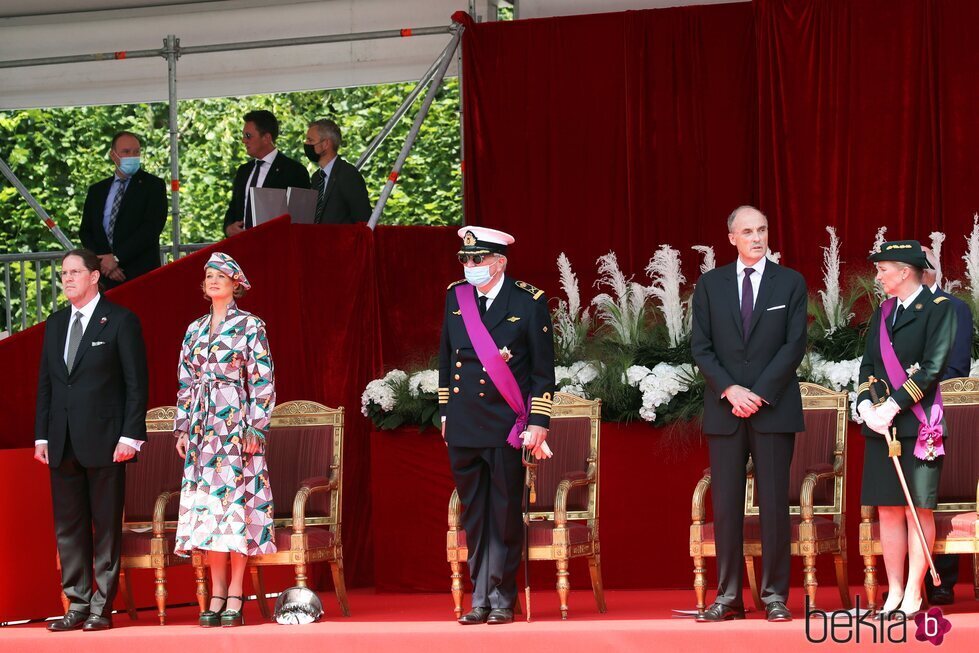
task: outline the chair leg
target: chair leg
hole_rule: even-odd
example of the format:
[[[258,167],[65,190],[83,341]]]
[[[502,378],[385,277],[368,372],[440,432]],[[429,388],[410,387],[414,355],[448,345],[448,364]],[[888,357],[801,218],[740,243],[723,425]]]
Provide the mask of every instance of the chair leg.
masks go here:
[[[556,561],[557,571],[557,592],[559,597],[562,620],[566,620],[568,611],[568,600],[570,592],[569,573],[569,560],[566,557],[560,558]]]
[[[754,561],[754,556],[750,556],[746,555],[745,558],[746,569],[753,600],[756,607],[760,611],[766,609],[760,597]]]
[[[294,566],[295,572],[295,581],[297,586],[302,587],[307,587],[307,567],[305,562],[299,562]]]
[[[973,553],[973,568],[974,590],[974,596],[976,600],[979,600],[979,553]]]
[[[155,580],[155,591],[154,591],[160,625],[165,625],[166,617],[166,600],[168,595],[166,587],[166,570],[163,566],[154,568]]]
[[[265,590],[261,567],[253,565],[249,565],[249,569],[253,587],[254,588],[259,609],[262,616],[265,620],[270,620],[272,616],[268,603]]]
[[[345,584],[343,564],[342,558],[338,558],[330,561],[331,570],[336,594],[342,615],[346,618],[350,616],[349,604]]]
[[[705,562],[703,556],[694,556],[694,589],[696,597],[696,607],[698,614],[702,614],[706,608],[706,575]]]
[[[461,564],[458,560],[450,562],[451,576],[451,591],[456,619],[460,618],[462,614],[462,610],[463,588],[461,580]]]
[[[867,601],[867,608],[872,612],[876,610],[876,596],[878,585],[876,574],[876,556],[870,555],[864,555],[864,574],[865,572],[864,585],[865,593]]]
[[[605,599],[601,573],[601,569],[600,554],[596,553],[588,559],[592,586],[598,611],[603,614],[607,612],[607,608]]]
[[[204,555],[198,551],[192,552],[192,562],[194,569],[196,589],[196,596],[198,603],[200,613],[207,611],[210,597],[207,582],[204,563]]]
[[[804,589],[809,599],[809,604],[812,608],[816,608],[816,592],[818,585],[816,574],[816,555],[805,555],[803,558],[804,584]]]
[[[138,616],[132,594],[131,586],[129,583],[126,569],[120,569],[119,578],[119,588],[124,598],[128,615],[131,620],[137,620]]]
[[[851,598],[849,594],[847,553],[844,547],[840,552],[834,556],[837,582],[843,608],[849,610],[852,606]]]

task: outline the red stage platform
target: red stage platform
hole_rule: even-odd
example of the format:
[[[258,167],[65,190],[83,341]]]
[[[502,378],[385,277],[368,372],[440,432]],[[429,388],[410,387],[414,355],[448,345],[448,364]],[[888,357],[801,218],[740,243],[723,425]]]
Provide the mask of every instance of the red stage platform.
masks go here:
[[[328,614],[322,622],[306,626],[283,626],[262,622],[254,601],[248,603],[245,613],[251,624],[240,628],[203,630],[196,625],[196,609],[189,608],[174,609],[168,626],[157,626],[153,611],[142,611],[137,623],[117,614],[115,630],[101,633],[48,633],[39,623],[0,628],[0,647],[4,652],[61,653],[68,650],[106,653],[196,651],[288,650],[293,651],[388,651],[430,653],[434,650],[517,652],[526,651],[598,652],[612,650],[723,651],[794,651],[816,645],[807,641],[801,590],[794,590],[789,603],[797,618],[791,623],[769,624],[761,613],[753,610],[745,621],[709,625],[670,617],[673,608],[689,608],[693,602],[692,591],[607,591],[608,614],[597,614],[590,591],[573,591],[570,602],[571,619],[561,622],[554,593],[543,587],[533,593],[533,622],[519,621],[511,625],[462,627],[454,623],[449,594],[377,594],[370,591],[353,591],[350,597],[353,617],[342,619],[331,594],[320,593]],[[979,632],[979,617],[971,596],[944,612],[953,626],[941,646],[941,652],[974,651]],[[873,645],[871,629],[866,625],[861,632],[860,647],[893,648],[894,644]],[[931,644],[915,641],[913,623],[907,628],[907,645],[914,649],[931,650]],[[832,603],[834,592],[828,589],[820,593],[828,606]],[[833,650],[842,646],[828,638],[821,645]],[[820,639],[822,623],[811,635]],[[841,639],[848,632],[838,628],[837,634]]]

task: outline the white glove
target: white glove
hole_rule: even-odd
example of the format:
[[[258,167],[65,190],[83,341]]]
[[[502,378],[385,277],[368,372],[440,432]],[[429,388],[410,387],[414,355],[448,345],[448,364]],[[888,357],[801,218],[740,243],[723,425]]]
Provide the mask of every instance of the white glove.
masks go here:
[[[541,444],[541,451],[546,459],[554,456],[546,441]],[[526,447],[531,440],[532,436],[529,431],[524,430],[520,435],[524,447]]]
[[[876,408],[877,416],[883,420],[889,426],[891,425],[895,417],[900,411],[900,407],[893,398],[888,398],[885,402]]]
[[[882,435],[888,434],[889,422],[882,419],[877,408],[873,406],[869,400],[863,400],[858,407],[858,411],[863,419],[866,426],[872,430]]]

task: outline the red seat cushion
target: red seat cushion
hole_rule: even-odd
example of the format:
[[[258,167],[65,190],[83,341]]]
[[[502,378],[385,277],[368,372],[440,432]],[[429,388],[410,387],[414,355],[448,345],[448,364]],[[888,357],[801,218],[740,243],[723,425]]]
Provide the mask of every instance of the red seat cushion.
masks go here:
[[[530,530],[530,546],[551,546],[553,542],[554,521],[536,521],[531,523]],[[572,545],[585,543],[589,541],[589,528],[585,522],[577,521],[572,521],[567,523],[568,543]],[[466,534],[464,530],[459,528],[459,546],[463,547],[467,546]]]
[[[813,521],[816,539],[829,539],[837,536],[837,526],[832,519],[821,515],[815,515]],[[761,530],[760,519],[757,515],[745,516],[744,531],[744,541],[761,541]],[[802,518],[798,515],[791,515],[791,540],[798,540]],[[703,541],[714,541],[714,522],[706,522],[703,528]]]
[[[941,539],[973,539],[976,535],[976,527],[977,511],[954,513],[935,512],[936,538]],[[880,539],[880,528],[879,521],[873,521],[872,526],[872,537],[875,541]]]
[[[334,534],[328,527],[318,526],[310,526],[306,528],[307,544],[308,548],[326,548],[332,546],[334,538]],[[275,529],[275,540],[277,549],[279,552],[291,550],[291,543],[292,529],[290,525],[286,527],[279,527]]]
[[[128,557],[150,555],[151,551],[151,541],[153,537],[152,531],[140,533],[128,531],[123,531],[121,551],[121,556]],[[164,551],[167,553],[172,553],[175,545],[175,531],[167,531],[164,533],[165,545]]]

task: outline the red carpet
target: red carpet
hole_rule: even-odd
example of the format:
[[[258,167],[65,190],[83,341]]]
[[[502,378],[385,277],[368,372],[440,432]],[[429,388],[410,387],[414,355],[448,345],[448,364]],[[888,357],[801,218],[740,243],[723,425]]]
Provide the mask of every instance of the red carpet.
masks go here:
[[[791,623],[769,624],[758,610],[749,613],[747,621],[700,625],[691,620],[670,618],[672,608],[690,608],[693,602],[692,591],[607,591],[608,614],[597,614],[590,591],[572,592],[569,621],[560,621],[556,594],[543,588],[533,593],[533,623],[522,621],[506,626],[460,626],[454,623],[449,594],[402,595],[355,591],[350,595],[352,618],[340,618],[334,596],[321,593],[327,613],[323,622],[306,626],[283,626],[262,622],[256,605],[250,601],[245,612],[249,625],[241,628],[203,630],[196,626],[196,610],[188,608],[173,609],[167,627],[155,625],[155,612],[143,611],[135,623],[123,615],[115,615],[116,629],[100,633],[47,633],[41,623],[0,628],[0,651],[12,652],[51,653],[98,651],[102,653],[146,653],[182,651],[323,651],[388,651],[430,653],[443,650],[517,653],[521,651],[595,652],[613,650],[705,651],[712,650],[786,653],[813,646],[806,638],[801,591],[794,589],[790,604],[797,618]],[[953,626],[941,646],[941,652],[974,651],[979,632],[979,613],[971,596],[944,611]],[[908,628],[906,645],[915,650],[932,650],[930,643],[916,642],[913,623]],[[873,646],[869,627],[862,630],[860,647]],[[833,592],[828,589],[819,596],[826,605],[833,604]],[[828,639],[822,644],[832,650],[841,646]],[[872,650],[892,647],[879,644]]]

